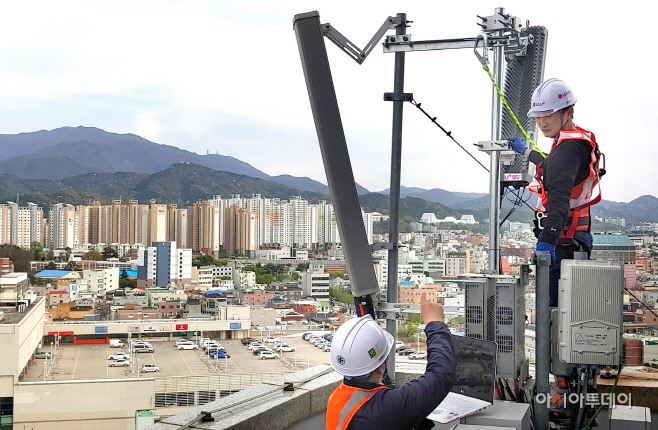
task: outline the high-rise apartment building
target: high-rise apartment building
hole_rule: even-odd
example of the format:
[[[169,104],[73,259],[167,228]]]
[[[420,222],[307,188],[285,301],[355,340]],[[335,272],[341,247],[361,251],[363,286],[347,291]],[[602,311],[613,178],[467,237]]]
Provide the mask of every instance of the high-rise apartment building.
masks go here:
[[[0,204],[0,245],[7,244],[11,244],[11,210],[9,206],[5,204]]]
[[[225,217],[226,221],[225,228],[225,236],[227,239],[224,245],[224,249],[231,255],[245,256],[253,258],[255,254],[255,229],[256,223],[254,214],[247,211],[247,209],[233,205],[225,210]]]
[[[167,226],[168,216],[166,204],[157,204],[155,199],[151,199],[150,204],[149,240],[148,243],[149,245],[155,242],[163,242],[167,240],[167,235],[168,231]]]
[[[171,283],[175,284],[180,287],[191,286],[192,270],[192,249],[178,249],[176,242],[171,241],[169,242],[154,242],[152,247],[142,248],[138,251],[138,271],[137,278],[138,286],[143,288],[154,286],[165,287]]]

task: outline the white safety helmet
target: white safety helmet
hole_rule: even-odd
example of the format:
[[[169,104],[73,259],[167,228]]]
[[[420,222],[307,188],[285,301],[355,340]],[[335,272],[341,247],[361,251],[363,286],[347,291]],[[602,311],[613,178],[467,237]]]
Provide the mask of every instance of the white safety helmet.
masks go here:
[[[528,118],[534,118],[547,116],[564,108],[574,105],[577,101],[573,92],[567,84],[558,79],[553,78],[545,81],[536,88],[533,93],[531,103],[531,107],[527,114]]]
[[[370,315],[362,316],[346,321],[335,333],[331,345],[331,366],[337,372],[345,376],[354,377],[367,375],[377,369],[387,358],[394,344],[394,337],[380,328]]]

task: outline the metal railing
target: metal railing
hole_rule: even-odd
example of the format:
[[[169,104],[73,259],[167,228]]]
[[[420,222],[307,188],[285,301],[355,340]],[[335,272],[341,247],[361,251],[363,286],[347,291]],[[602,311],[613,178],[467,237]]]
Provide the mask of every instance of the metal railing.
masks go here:
[[[154,407],[159,408],[173,406],[187,406],[202,405],[242,390],[246,388],[279,379],[291,372],[273,372],[269,373],[235,374],[224,374],[196,376],[164,377],[155,378],[155,386]]]

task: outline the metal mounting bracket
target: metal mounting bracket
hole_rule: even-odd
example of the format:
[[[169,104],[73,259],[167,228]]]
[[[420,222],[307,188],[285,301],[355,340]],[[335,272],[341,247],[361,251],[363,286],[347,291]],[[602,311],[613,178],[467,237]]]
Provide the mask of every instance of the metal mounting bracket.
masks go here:
[[[392,250],[396,248],[397,248],[397,244],[393,244],[388,242],[386,243],[380,243],[374,244],[370,246],[372,252],[374,252],[380,250]]]
[[[420,313],[420,304],[404,303],[382,303],[378,306],[377,310],[379,317],[387,319],[392,320],[402,319],[402,313]]]
[[[387,101],[405,101],[409,102],[413,100],[413,93],[407,93],[399,94],[387,92],[388,93],[384,93],[384,100]]]
[[[478,151],[487,152],[492,152],[496,151],[499,152],[506,151],[510,151],[508,140],[497,140],[495,141],[480,141],[476,144],[474,146],[478,147]]]
[[[359,64],[362,64],[366,58],[389,29],[395,28],[396,23],[395,18],[389,16],[363,50],[360,49],[337,30],[330,25],[329,23],[321,24],[321,28],[322,34],[326,37],[347,54]]]

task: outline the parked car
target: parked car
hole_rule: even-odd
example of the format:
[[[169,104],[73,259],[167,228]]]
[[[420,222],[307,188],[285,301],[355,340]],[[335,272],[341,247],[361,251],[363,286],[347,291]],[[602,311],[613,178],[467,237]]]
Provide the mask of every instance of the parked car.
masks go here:
[[[220,343],[216,342],[209,342],[202,345],[203,349],[207,349],[206,350],[213,347],[220,347],[221,349],[222,345]]]
[[[404,355],[404,352],[410,350],[412,350],[412,348],[408,347],[404,348],[402,348],[398,350],[397,349],[397,354],[400,355]]]
[[[191,342],[191,341],[185,338],[181,338],[179,339],[175,342],[175,346],[177,346],[181,343],[186,342]]]
[[[266,346],[261,343],[257,342],[255,343],[253,343],[248,346],[249,349],[252,350],[255,348],[262,347]]]
[[[186,340],[184,341],[182,341],[176,342],[175,346],[177,347],[181,345],[194,345],[196,344],[192,341]]]
[[[145,373],[152,372],[159,372],[159,367],[154,364],[144,364],[141,370],[141,372]]]
[[[154,348],[151,346],[147,344],[145,345],[137,345],[133,346],[133,351],[137,353],[139,353],[150,352],[150,353],[154,352]]]
[[[130,364],[129,360],[124,359],[121,359],[117,360],[113,360],[108,363],[108,366],[111,367],[122,367],[129,366]]]
[[[219,353],[224,352],[226,351],[224,347],[223,346],[221,347],[210,347],[206,349],[206,352],[210,354],[212,353],[221,352]]]
[[[132,345],[133,349],[136,347],[151,347],[153,346],[149,343],[140,341],[138,342],[133,342]]]
[[[326,352],[330,352],[331,348],[331,343],[327,344],[322,347],[322,350]]]
[[[415,360],[416,359],[426,359],[427,357],[427,352],[423,351],[417,351],[409,355],[409,359]]]
[[[264,347],[261,347],[257,348],[252,351],[254,355],[259,355],[261,352],[268,351],[272,352],[271,351],[269,348],[262,346]]]
[[[262,359],[279,358],[279,355],[271,351],[263,351],[259,354],[259,358]]]
[[[230,358],[230,354],[229,354],[225,352],[212,352],[208,355],[210,355],[210,358],[218,358],[216,359],[223,358]]]
[[[276,351],[283,352],[292,352],[296,351],[296,347],[285,344],[281,345],[279,345],[274,347],[275,352]]]
[[[119,339],[110,339],[109,347],[123,347],[124,345],[123,341]]]
[[[409,356],[417,352],[415,349],[411,348],[404,350],[400,353],[399,354],[403,356]]]
[[[115,360],[124,359],[128,359],[129,355],[128,353],[124,352],[118,352],[111,354],[108,358],[108,360]]]
[[[44,351],[36,351],[34,357],[36,359],[45,359],[50,358],[50,352]]]
[[[263,342],[268,343],[272,343],[280,339],[278,339],[274,337],[268,336],[263,339]]]
[[[403,349],[407,349],[411,348],[410,345],[405,344],[397,345],[396,343],[395,348],[397,353],[398,352]]]
[[[249,337],[247,337],[240,340],[243,345],[247,345],[248,343],[256,341],[256,339]]]
[[[185,344],[181,344],[176,348],[179,350],[198,350],[198,346],[195,344],[191,344],[183,343]]]

